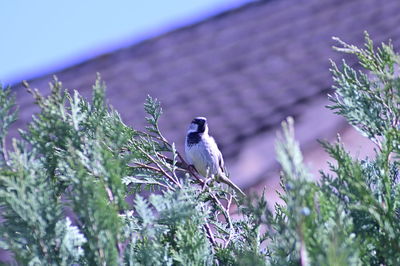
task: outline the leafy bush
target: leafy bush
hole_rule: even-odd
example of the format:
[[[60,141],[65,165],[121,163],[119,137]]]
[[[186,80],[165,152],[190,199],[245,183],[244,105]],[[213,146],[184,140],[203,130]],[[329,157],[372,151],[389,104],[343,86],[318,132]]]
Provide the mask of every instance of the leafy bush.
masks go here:
[[[400,264],[399,229],[400,208],[398,167],[399,141],[399,108],[400,82],[398,68],[400,60],[390,44],[376,49],[366,35],[366,48],[361,49],[338,40],[343,47],[337,50],[356,55],[365,71],[356,71],[344,62],[340,68],[331,63],[336,92],[330,98],[333,104],[329,107],[348,119],[350,123],[377,145],[375,158],[356,159],[351,157],[339,140],[335,144],[321,143],[336,162],[329,173],[321,173],[321,180],[316,183],[303,165],[301,152],[294,139],[293,122],[290,118],[285,122],[277,144],[277,156],[282,168],[281,180],[284,204],[276,204],[274,212],[270,211],[264,196],[241,198],[227,186],[218,183],[206,184],[187,164],[172,144],[167,141],[157,125],[162,112],[159,101],[148,97],[145,104],[148,126],[145,131],[136,130],[124,124],[118,113],[105,103],[104,95],[105,85],[98,79],[94,85],[92,101],[88,102],[75,91],[71,94],[63,90],[61,82],[55,79],[51,86],[51,94],[45,97],[35,90],[30,90],[41,110],[33,119],[26,131],[21,131],[22,140],[12,140],[12,150],[5,147],[7,130],[17,117],[10,89],[0,89],[0,199],[2,218],[0,247],[11,250],[18,263],[34,265],[297,265],[355,265],[359,264],[396,265]]]

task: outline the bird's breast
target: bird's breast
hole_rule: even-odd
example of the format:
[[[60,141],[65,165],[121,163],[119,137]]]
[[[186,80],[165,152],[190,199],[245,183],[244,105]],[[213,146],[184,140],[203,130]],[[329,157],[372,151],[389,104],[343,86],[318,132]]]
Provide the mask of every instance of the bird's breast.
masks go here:
[[[203,176],[207,176],[207,172],[210,176],[210,174],[217,174],[218,171],[216,167],[216,162],[215,164],[216,159],[210,148],[207,144],[202,141],[201,141],[196,144],[190,145],[192,146],[187,145],[186,150],[187,160],[188,158],[189,163],[193,164],[197,171]]]

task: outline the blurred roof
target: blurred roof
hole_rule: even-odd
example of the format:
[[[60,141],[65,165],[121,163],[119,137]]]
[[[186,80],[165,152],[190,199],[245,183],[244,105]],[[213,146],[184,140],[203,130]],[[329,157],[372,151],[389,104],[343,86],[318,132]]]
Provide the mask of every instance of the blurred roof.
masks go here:
[[[143,102],[148,94],[159,99],[165,111],[161,124],[162,129],[170,140],[182,144],[187,127],[194,116],[205,116],[209,118],[210,130],[220,144],[226,157],[232,158],[240,152],[247,140],[276,128],[283,119],[289,115],[296,117],[306,110],[309,103],[327,93],[332,82],[329,71],[329,57],[338,62],[344,55],[332,51],[332,36],[337,36],[349,43],[359,45],[363,44],[363,33],[366,29],[377,43],[392,38],[395,48],[400,49],[400,0],[278,0],[254,2],[194,24],[96,58],[55,73],[67,88],[78,89],[83,95],[90,95],[96,72],[100,72],[108,87],[108,102],[117,109],[128,124],[141,127],[144,122]],[[19,90],[18,95],[23,120],[28,121],[33,109],[31,96]],[[48,75],[29,81],[33,88],[45,89],[52,76]],[[353,58],[348,58],[350,64],[355,62]]]

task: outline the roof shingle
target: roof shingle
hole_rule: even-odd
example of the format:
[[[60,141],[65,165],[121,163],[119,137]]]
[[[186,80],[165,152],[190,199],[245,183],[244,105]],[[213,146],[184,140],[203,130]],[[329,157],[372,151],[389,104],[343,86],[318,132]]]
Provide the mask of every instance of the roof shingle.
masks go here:
[[[327,91],[331,83],[328,58],[338,61],[343,55],[333,52],[331,36],[338,36],[347,42],[359,45],[363,42],[363,31],[367,30],[377,43],[393,38],[395,48],[400,49],[400,1],[396,0],[306,0],[300,1],[283,0],[256,2],[140,43],[93,59],[56,73],[65,86],[72,89],[79,89],[82,94],[88,96],[97,71],[101,73],[109,88],[107,93],[109,101],[129,124],[141,127],[144,123],[142,105],[147,94],[157,97],[162,103],[166,113],[160,124],[167,137],[181,145],[186,128],[192,117],[200,115],[209,117],[212,132],[220,144],[226,157],[232,157],[240,151],[243,142],[255,135],[273,128],[288,115],[294,115],[302,110],[295,107]],[[33,106],[27,101],[30,96],[18,91],[18,102],[22,103],[21,112],[31,113]],[[49,75],[30,81],[33,87],[46,88]],[[351,65],[355,62],[353,58],[346,57]],[[26,123],[29,116],[22,115]]]

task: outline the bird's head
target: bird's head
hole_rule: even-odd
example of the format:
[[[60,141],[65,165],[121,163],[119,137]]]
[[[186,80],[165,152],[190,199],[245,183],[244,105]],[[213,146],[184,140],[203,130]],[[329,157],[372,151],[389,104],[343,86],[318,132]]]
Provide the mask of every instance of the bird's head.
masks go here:
[[[208,128],[207,119],[204,117],[197,117],[193,119],[189,127],[188,132],[189,133],[201,133],[208,134]]]

